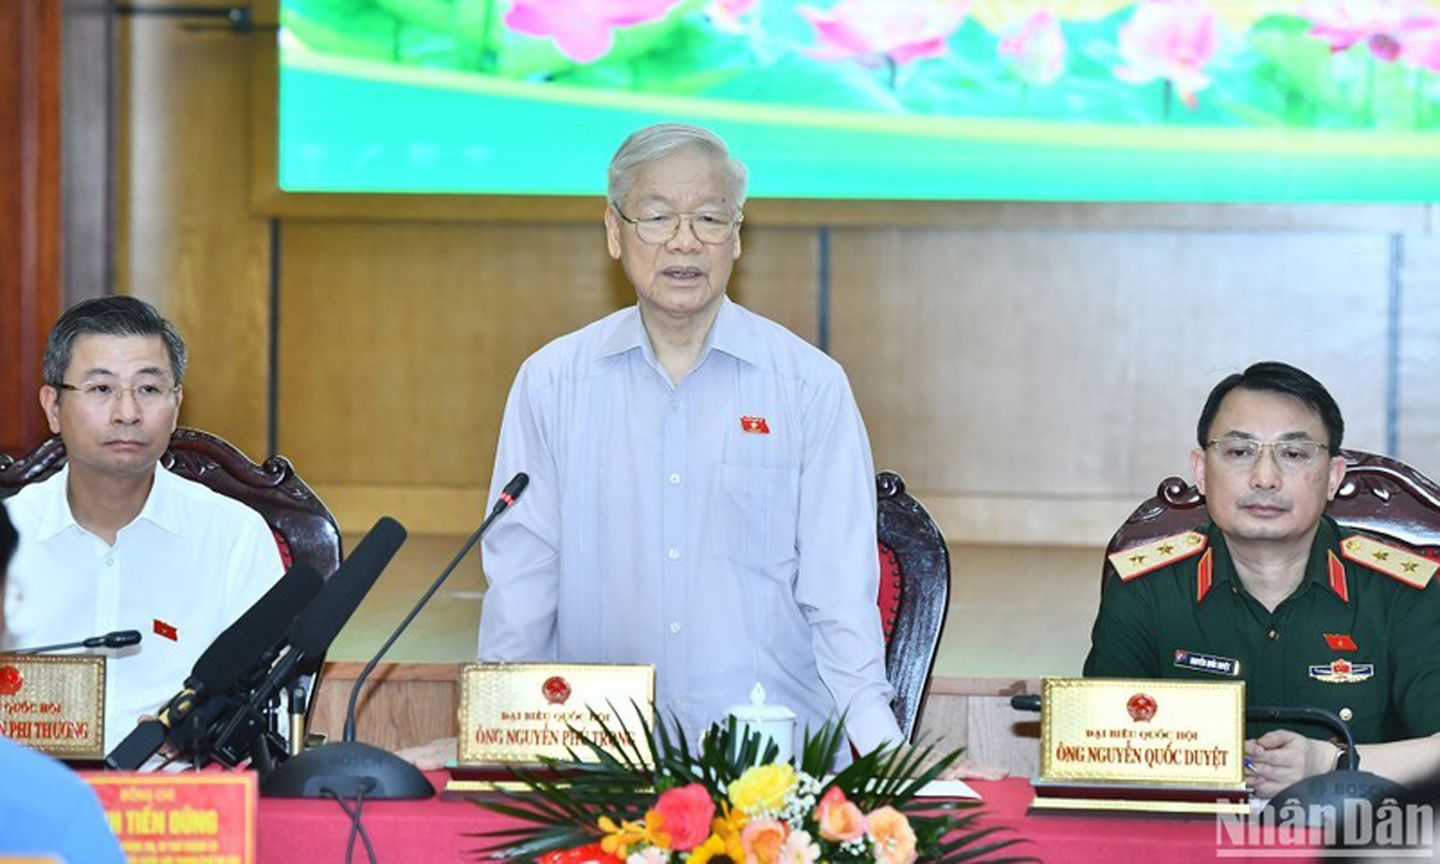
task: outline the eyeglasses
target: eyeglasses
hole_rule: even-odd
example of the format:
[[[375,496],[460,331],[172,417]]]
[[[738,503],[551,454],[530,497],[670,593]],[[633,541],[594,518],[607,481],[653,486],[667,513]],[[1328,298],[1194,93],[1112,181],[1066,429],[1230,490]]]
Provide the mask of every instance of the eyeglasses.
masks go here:
[[[122,387],[108,382],[94,381],[77,386],[62,382],[52,385],[58,389],[75,392],[86,405],[92,407],[107,407],[120,401],[125,393],[129,393],[142,408],[158,407],[164,403],[179,390],[179,385],[169,385],[153,382],[144,382],[128,387]]]
[[[1238,470],[1249,470],[1257,463],[1262,453],[1267,449],[1271,451],[1280,469],[1288,473],[1302,473],[1315,465],[1320,459],[1321,452],[1330,450],[1328,445],[1313,440],[1303,439],[1262,442],[1254,439],[1235,437],[1226,437],[1209,441],[1206,447],[1215,449],[1226,466]]]
[[[743,214],[732,217],[722,211],[704,211],[696,213],[683,213],[667,212],[647,213],[635,218],[628,216],[616,205],[611,206],[622,220],[634,226],[638,237],[643,242],[654,245],[666,243],[675,237],[683,221],[688,221],[694,235],[700,242],[711,245],[721,244],[729,241],[743,218]]]

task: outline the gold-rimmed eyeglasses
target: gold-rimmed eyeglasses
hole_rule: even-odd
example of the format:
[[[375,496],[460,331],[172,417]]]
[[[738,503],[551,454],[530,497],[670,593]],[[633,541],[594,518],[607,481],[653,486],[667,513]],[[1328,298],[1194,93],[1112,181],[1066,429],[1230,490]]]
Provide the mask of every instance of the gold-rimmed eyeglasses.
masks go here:
[[[668,242],[678,234],[682,222],[688,222],[694,235],[701,242],[711,246],[728,242],[743,219],[743,214],[731,215],[723,211],[711,210],[688,213],[666,212],[646,212],[634,217],[625,214],[618,206],[612,204],[612,208],[623,221],[635,227],[638,238],[647,244],[656,245]]]
[[[1226,466],[1239,470],[1252,469],[1266,449],[1270,451],[1281,470],[1291,473],[1301,473],[1311,468],[1320,461],[1322,452],[1329,452],[1329,445],[1310,439],[1297,439],[1263,442],[1256,439],[1229,436],[1208,441],[1206,449],[1214,449]]]
[[[129,393],[142,408],[156,407],[164,403],[179,390],[179,385],[173,385],[163,382],[142,382],[129,387],[123,387],[110,382],[92,381],[78,386],[62,382],[51,385],[60,390],[75,392],[85,404],[95,407],[106,407],[121,400],[124,394]]]

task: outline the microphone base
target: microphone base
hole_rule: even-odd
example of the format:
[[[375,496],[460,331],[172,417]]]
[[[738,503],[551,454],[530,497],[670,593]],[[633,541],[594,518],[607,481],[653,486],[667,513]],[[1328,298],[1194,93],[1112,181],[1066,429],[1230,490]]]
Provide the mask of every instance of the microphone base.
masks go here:
[[[360,742],[333,742],[304,752],[286,761],[260,781],[261,796],[288,798],[327,798],[334,794],[344,798],[363,797],[370,800],[410,800],[427,799],[435,796],[435,789],[419,770],[395,754]]]
[[[1363,800],[1376,804],[1386,797],[1400,799],[1406,790],[1404,786],[1369,772],[1354,770],[1338,770],[1306,778],[1278,792],[1265,807],[1271,817],[1282,817],[1284,808],[1298,806],[1306,816],[1305,823],[1307,827],[1323,827],[1327,818],[1343,821],[1347,814],[1346,801]]]

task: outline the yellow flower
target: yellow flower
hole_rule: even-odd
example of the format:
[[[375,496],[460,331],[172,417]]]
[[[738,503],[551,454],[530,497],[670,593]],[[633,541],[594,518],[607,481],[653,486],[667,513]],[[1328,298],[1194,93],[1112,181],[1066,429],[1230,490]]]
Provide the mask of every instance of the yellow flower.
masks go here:
[[[708,864],[714,857],[728,855],[725,841],[716,834],[712,834],[704,843],[692,850],[688,859],[688,864]]]
[[[722,813],[712,820],[712,833],[703,844],[692,851],[688,860],[689,864],[709,864],[712,858],[727,857],[733,862],[743,862],[745,857],[741,837],[742,830],[748,819],[741,810],[731,810],[728,804],[721,802]]]
[[[793,767],[788,762],[750,767],[728,788],[728,797],[735,806],[748,813],[752,813],[762,809],[777,811],[783,807],[785,796],[794,786],[797,780]]]
[[[638,845],[650,845],[669,848],[670,838],[668,834],[659,830],[664,819],[657,810],[651,809],[646,814],[644,824],[631,821],[623,821],[618,825],[607,816],[601,816],[598,821],[598,827],[607,835],[600,840],[603,851],[621,857],[627,857],[630,847]]]

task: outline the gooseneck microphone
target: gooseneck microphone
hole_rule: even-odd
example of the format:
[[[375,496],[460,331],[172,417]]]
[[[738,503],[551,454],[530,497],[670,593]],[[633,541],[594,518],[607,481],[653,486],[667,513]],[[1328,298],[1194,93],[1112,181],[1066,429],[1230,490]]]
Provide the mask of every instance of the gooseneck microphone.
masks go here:
[[[246,701],[227,720],[215,741],[213,751],[219,760],[232,767],[252,755],[252,746],[264,730],[264,718],[260,709],[298,674],[300,665],[323,655],[355,611],[406,538],[406,531],[397,521],[385,516],[377,522],[321,589],[318,597],[292,621],[285,634],[290,646]]]
[[[519,472],[506,485],[487,517],[470,537],[383,645],[362,670],[355,680],[348,704],[343,734],[343,741],[351,742],[355,740],[357,701],[362,685],[379,662],[473,547],[483,536],[496,519],[513,505],[529,484],[529,476],[524,472]]]
[[[261,781],[261,794],[278,797],[325,797],[332,794],[348,797],[362,795],[367,799],[416,799],[433,797],[434,788],[419,770],[395,754],[355,740],[356,716],[358,695],[367,677],[458,565],[498,518],[515,503],[528,484],[528,475],[520,471],[507,483],[488,515],[368,663],[354,682],[348,705],[342,741],[327,744],[305,752],[287,761]]]
[[[141,642],[142,636],[138,630],[121,630],[87,638],[77,641],[22,649],[9,653],[22,654],[38,654],[80,648],[90,649],[103,648],[120,648],[135,645]]]
[[[105,757],[108,768],[135,771],[168,739],[182,751],[196,757],[207,728],[224,710],[224,700],[220,698],[250,675],[256,667],[268,667],[284,640],[287,625],[321,591],[322,579],[314,567],[298,562],[245,612],[216,637],[196,661],[181,690],[160,712],[158,719],[142,722]]]

